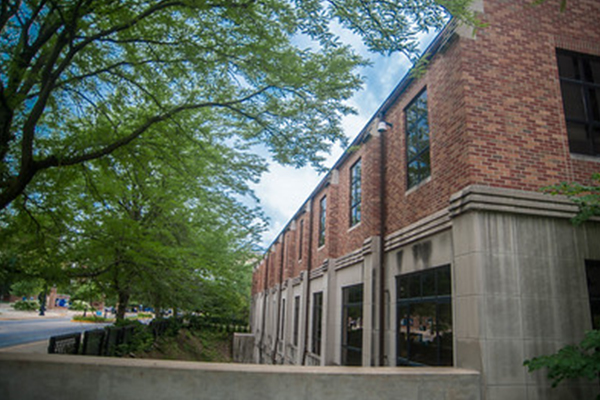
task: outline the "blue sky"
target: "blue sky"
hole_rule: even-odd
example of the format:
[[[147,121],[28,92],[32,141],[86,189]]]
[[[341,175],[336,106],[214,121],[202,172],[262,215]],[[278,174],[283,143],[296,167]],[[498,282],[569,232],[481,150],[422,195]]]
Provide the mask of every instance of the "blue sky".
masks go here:
[[[262,236],[261,247],[266,249],[277,236],[324,176],[309,167],[298,169],[271,163],[268,173],[264,174],[259,184],[253,186],[256,194],[265,213],[269,219],[269,226]],[[359,113],[343,118],[343,125],[345,134],[350,141],[357,135],[407,72],[410,64],[406,58],[398,53],[388,56],[376,55],[368,52],[359,40],[350,33],[341,32],[342,40],[351,44],[362,56],[371,60],[372,65],[361,69],[360,74],[365,78],[362,90],[359,91],[348,101]],[[328,157],[326,166],[331,167],[342,153],[343,149],[336,147]],[[426,47],[436,35],[432,33],[422,39],[422,48]]]

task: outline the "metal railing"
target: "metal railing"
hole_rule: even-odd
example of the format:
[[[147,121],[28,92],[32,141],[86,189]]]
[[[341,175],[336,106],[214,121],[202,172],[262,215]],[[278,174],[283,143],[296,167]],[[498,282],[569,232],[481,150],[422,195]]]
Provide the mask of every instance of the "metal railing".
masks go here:
[[[48,354],[76,354],[98,356],[119,356],[135,338],[136,332],[136,325],[126,325],[124,326],[109,326],[102,329],[97,329],[78,333],[56,336],[50,338],[48,350]],[[222,318],[199,316],[187,316],[185,317],[172,317],[168,319],[154,319],[146,326],[138,325],[137,329],[147,329],[151,333],[155,340],[169,332],[174,334],[182,328],[200,329],[224,332],[250,332],[249,327],[245,321]]]

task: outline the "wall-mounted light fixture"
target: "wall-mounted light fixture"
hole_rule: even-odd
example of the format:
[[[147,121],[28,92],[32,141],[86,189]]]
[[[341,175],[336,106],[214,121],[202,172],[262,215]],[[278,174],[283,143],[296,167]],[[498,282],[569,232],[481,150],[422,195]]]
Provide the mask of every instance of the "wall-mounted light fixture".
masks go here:
[[[377,131],[380,133],[386,132],[387,130],[393,126],[392,124],[387,122],[381,119],[377,126]]]

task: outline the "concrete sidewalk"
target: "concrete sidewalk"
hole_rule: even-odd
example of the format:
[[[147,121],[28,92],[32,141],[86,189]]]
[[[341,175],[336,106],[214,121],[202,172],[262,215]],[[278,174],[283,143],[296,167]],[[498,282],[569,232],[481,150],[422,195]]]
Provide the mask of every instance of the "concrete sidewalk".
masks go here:
[[[32,342],[33,343],[22,344],[15,346],[10,347],[0,348],[0,352],[11,353],[19,353],[42,354],[48,354],[48,347],[49,341],[45,339],[44,341]]]
[[[77,314],[82,314],[82,312],[75,311],[61,308],[51,309],[46,310],[44,316],[40,316],[38,311],[22,311],[16,310],[12,308],[12,304],[6,303],[0,303],[0,320],[22,320],[39,319],[58,318],[71,317]]]

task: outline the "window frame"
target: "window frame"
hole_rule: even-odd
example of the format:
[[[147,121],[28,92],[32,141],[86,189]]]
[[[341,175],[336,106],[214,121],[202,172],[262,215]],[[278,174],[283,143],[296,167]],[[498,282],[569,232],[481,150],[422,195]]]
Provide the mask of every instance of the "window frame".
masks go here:
[[[593,55],[561,49],[556,49],[556,60],[558,71],[560,88],[566,127],[569,144],[569,149],[572,154],[578,154],[595,157],[600,157],[600,115],[594,116],[594,106],[592,98],[595,98],[596,106],[596,112],[600,114],[600,77],[598,77],[599,82],[590,81],[586,75],[586,65],[592,62],[600,64],[600,56]],[[569,102],[563,87],[567,85],[574,86],[579,89],[580,98],[583,109],[584,117],[581,118],[568,115],[567,105],[571,103]],[[574,148],[573,131],[569,132],[569,124],[583,126],[586,134],[585,146],[585,150]],[[569,77],[561,75],[561,66],[560,57],[570,57],[572,61],[576,60],[575,71],[580,77]],[[596,136],[594,138],[594,131],[597,131]],[[596,95],[592,95],[595,91]]]
[[[348,366],[362,366],[362,341],[364,338],[364,329],[362,326],[364,314],[364,287],[363,283],[347,286],[342,288],[342,308],[341,323],[342,327],[341,332],[341,365]],[[352,310],[358,310],[361,327],[355,330],[360,330],[360,347],[353,346],[349,344],[347,317]],[[350,297],[356,296],[357,293],[360,293],[360,301],[350,301]],[[354,353],[354,357],[350,358],[350,353]],[[357,358],[361,362],[356,362]]]
[[[361,222],[362,216],[362,161],[360,157],[349,169],[350,175],[350,213],[349,218],[351,228]]]
[[[325,195],[320,199],[319,204],[319,219],[318,242],[318,247],[321,247],[325,245],[326,238],[327,206],[327,196]]]
[[[431,176],[431,156],[430,152],[431,146],[431,133],[429,125],[428,97],[427,88],[423,88],[411,101],[404,109],[405,135],[405,139],[406,149],[405,153],[406,159],[406,168],[407,190],[415,187]],[[412,112],[419,112],[412,108],[416,106],[422,98],[425,103],[425,115],[424,119],[427,130],[426,140],[428,145],[416,150],[414,156],[410,157],[410,151],[411,135],[417,134],[419,131],[412,131],[409,125],[409,114]],[[427,172],[424,174],[419,174],[414,177],[411,173],[411,165],[421,163],[427,163]],[[419,121],[422,117],[418,117]]]
[[[600,329],[600,260],[585,259],[585,264],[586,280],[590,310],[591,322],[592,329]],[[596,274],[591,274],[591,270],[595,270]],[[592,279],[597,278],[599,279]]]
[[[311,350],[313,354],[321,356],[322,330],[322,324],[323,302],[323,291],[313,293],[313,304],[312,321]]]
[[[396,364],[407,366],[452,366],[454,353],[453,342],[454,333],[452,307],[452,282],[451,269],[450,264],[400,275],[396,276]],[[435,335],[432,341],[423,340],[423,332],[428,330],[420,327],[413,337],[418,337],[419,343],[427,343],[427,345],[419,345],[423,348],[428,348],[432,342],[431,348],[435,354],[435,361],[432,365],[417,361],[419,348],[412,349],[413,340],[409,340],[412,334],[411,327],[419,314],[412,314],[410,310],[418,310],[418,306],[425,306],[435,304],[435,319],[430,326],[435,326]],[[442,354],[443,348],[440,317],[442,306],[446,306],[446,311],[449,311],[450,339],[450,358]],[[424,289],[425,279],[433,274],[434,278],[434,291]],[[445,293],[440,293],[440,278],[442,274],[446,275],[448,287]],[[402,340],[400,326],[406,326],[406,339]],[[417,281],[418,277],[418,296],[412,282]],[[402,291],[403,287],[407,293],[405,297]],[[419,316],[419,322],[422,323],[423,319]],[[407,284],[403,286],[405,280]]]
[[[279,335],[279,339],[283,341],[285,329],[285,322],[286,312],[285,314],[286,308],[286,299],[284,298],[282,299],[281,310],[281,318],[280,325],[279,330],[280,328]]]
[[[292,344],[297,347],[299,342],[299,334],[300,312],[300,297],[299,295],[294,297],[294,320],[293,333]]]
[[[299,236],[298,243],[299,247],[298,256],[298,260],[301,261],[303,256],[303,245],[304,225],[304,218],[300,220],[299,232]]]

